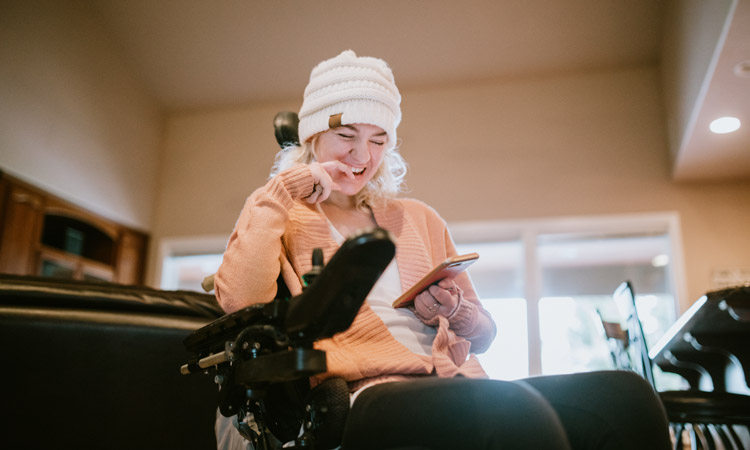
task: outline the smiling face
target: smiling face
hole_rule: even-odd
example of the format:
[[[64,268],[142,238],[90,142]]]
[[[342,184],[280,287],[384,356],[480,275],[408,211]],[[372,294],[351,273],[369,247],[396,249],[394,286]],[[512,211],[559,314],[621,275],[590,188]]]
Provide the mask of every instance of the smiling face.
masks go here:
[[[351,167],[354,180],[341,174],[335,176],[333,180],[341,186],[341,193],[352,196],[360,192],[375,175],[382,162],[388,139],[387,133],[380,127],[367,124],[351,124],[334,128],[322,133],[318,137],[316,145],[317,161],[324,162],[337,160]]]

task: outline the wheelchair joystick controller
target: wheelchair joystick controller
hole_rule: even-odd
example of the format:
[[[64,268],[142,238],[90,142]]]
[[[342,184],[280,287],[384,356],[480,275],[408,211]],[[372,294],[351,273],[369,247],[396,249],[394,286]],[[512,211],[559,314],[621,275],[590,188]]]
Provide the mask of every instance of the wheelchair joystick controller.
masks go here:
[[[243,418],[247,412],[252,413],[260,431],[244,430],[255,448],[270,449],[268,432],[283,442],[296,440],[296,448],[330,448],[337,445],[348,408],[348,389],[343,379],[330,379],[310,391],[309,377],[327,371],[325,351],[313,348],[313,343],[348,329],[373,286],[395,255],[395,245],[387,230],[377,228],[348,238],[324,266],[322,249],[314,249],[312,257],[313,268],[302,276],[304,284],[303,293],[291,298],[278,298],[268,303],[257,303],[218,319],[185,337],[184,345],[191,354],[190,361],[179,369],[183,374],[202,373],[213,375],[219,386],[219,409],[224,416]],[[302,427],[304,435],[297,436]]]
[[[312,284],[322,271],[324,266],[324,259],[323,252],[321,248],[314,248],[312,256],[312,269],[306,273],[302,276],[304,284],[304,288],[306,288]]]

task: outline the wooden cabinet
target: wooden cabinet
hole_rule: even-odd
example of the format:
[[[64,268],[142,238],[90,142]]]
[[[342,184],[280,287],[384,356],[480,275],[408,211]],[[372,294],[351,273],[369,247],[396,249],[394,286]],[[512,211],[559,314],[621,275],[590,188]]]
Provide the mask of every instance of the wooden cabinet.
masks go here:
[[[142,284],[148,235],[102,218],[75,206],[37,188],[0,172],[0,273],[6,273],[23,275],[30,274],[70,279],[108,281],[126,284]]]
[[[37,193],[18,184],[6,182],[5,176],[0,181],[0,192],[2,196],[0,212],[2,221],[0,232],[0,272],[4,273],[21,274],[33,273],[36,269],[34,261],[35,257],[35,248],[33,244],[38,238],[42,224],[44,199]]]

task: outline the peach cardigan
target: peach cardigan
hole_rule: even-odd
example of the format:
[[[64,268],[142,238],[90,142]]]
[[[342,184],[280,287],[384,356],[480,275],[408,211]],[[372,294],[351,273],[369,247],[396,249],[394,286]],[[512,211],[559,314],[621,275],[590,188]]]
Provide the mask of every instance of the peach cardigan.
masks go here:
[[[302,292],[301,275],[310,270],[312,249],[322,247],[326,262],[339,247],[331,235],[327,220],[315,206],[299,200],[313,192],[313,178],[307,166],[297,166],[275,176],[248,198],[228,242],[222,263],[215,277],[215,292],[219,304],[229,313],[254,303],[271,301],[276,293],[276,278],[281,274],[293,296]],[[455,280],[464,293],[456,311],[448,318],[440,316],[429,324],[438,327],[431,357],[412,353],[392,336],[383,322],[365,302],[348,330],[316,343],[316,347],[327,351],[328,371],[317,378],[340,376],[349,381],[353,390],[364,384],[424,375],[482,377],[486,375],[473,353],[480,353],[486,350],[495,336],[496,328],[488,312],[482,308],[468,275],[464,273]],[[416,200],[396,199],[371,207],[377,224],[392,233],[396,242],[396,257],[403,291],[408,288],[437,264],[456,251],[445,222],[432,208]]]

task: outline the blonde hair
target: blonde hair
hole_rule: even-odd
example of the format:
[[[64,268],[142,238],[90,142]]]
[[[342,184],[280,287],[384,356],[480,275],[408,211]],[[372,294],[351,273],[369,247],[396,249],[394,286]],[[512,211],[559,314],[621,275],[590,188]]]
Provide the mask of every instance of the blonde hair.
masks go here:
[[[406,189],[404,181],[407,170],[407,164],[400,154],[397,144],[386,149],[380,166],[374,176],[362,190],[356,194],[356,207],[361,208],[374,205],[384,200],[393,198]],[[309,164],[316,161],[315,154],[315,146],[318,136],[317,134],[302,145],[292,145],[284,147],[277,154],[269,176],[270,179],[283,171],[300,164]]]

